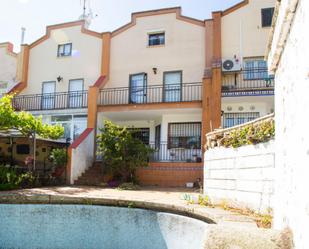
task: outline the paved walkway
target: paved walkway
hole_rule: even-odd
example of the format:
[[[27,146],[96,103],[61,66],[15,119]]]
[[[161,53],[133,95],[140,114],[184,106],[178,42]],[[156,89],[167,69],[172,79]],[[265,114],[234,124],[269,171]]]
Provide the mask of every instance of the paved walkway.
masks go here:
[[[205,207],[197,204],[190,204],[183,198],[184,194],[188,194],[197,200],[199,193],[193,191],[189,189],[163,188],[146,187],[139,190],[122,190],[106,188],[82,186],[66,186],[62,187],[52,187],[28,189],[0,192],[0,203],[60,203],[67,204],[71,203],[78,204],[92,204],[105,205],[126,206],[165,211],[187,215],[210,222],[214,222],[218,224],[243,226],[248,227],[256,227],[255,221],[250,217],[228,211],[218,208]]]

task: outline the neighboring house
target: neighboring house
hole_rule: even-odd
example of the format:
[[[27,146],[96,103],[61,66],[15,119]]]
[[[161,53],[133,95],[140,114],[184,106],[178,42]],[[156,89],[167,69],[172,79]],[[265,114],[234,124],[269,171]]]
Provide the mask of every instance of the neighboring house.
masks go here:
[[[89,144],[94,144],[95,135],[103,125],[104,120],[110,120],[117,124],[126,126],[135,131],[134,135],[157,150],[150,159],[150,167],[137,171],[142,184],[173,186],[183,186],[187,182],[193,182],[202,177],[203,166],[202,162],[203,146],[206,133],[222,126],[231,126],[253,119],[271,112],[273,108],[273,79],[267,73],[267,65],[263,58],[272,17],[274,0],[253,0],[242,2],[227,10],[213,13],[213,19],[203,21],[183,16],[180,8],[171,8],[133,13],[131,22],[114,31],[100,34],[86,29],[83,21],[62,24],[47,27],[47,34],[33,43],[22,47],[21,83],[13,90],[20,92],[14,103],[17,108],[28,110],[38,115],[43,115],[46,122],[63,124],[66,128],[66,138],[71,137],[74,141],[71,147],[71,161],[69,168],[72,184],[95,161],[94,150]],[[84,128],[89,128],[77,139]],[[80,149],[88,147],[87,153]],[[221,62],[224,57],[222,71]]]
[[[309,239],[308,235],[309,223],[309,204],[308,193],[309,183],[308,179],[309,149],[309,136],[305,128],[308,121],[308,112],[309,100],[307,96],[309,89],[309,63],[308,65],[309,51],[308,47],[309,41],[309,34],[308,30],[309,22],[309,1],[305,0],[280,0],[277,4],[274,21],[274,25],[269,45],[269,57],[268,55],[269,68],[275,75],[276,84],[275,89],[276,98],[275,102],[276,118],[276,152],[275,156],[276,172],[276,181],[274,209],[274,229],[282,229],[288,226],[292,231],[294,244],[296,249],[304,249],[309,248]]]
[[[0,97],[7,92],[8,88],[9,88],[13,85],[16,80],[17,66],[17,55],[13,50],[13,44],[12,44],[8,42],[4,43],[0,43]]]

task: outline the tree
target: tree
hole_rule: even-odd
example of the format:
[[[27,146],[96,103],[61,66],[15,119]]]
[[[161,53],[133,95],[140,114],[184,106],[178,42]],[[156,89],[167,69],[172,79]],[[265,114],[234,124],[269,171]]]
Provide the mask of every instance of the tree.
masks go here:
[[[64,133],[64,128],[60,125],[53,125],[43,124],[42,117],[35,117],[30,113],[22,111],[20,112],[16,112],[13,107],[12,103],[13,95],[5,95],[0,100],[0,130],[8,130],[12,129],[18,131],[25,136],[33,140],[33,149],[34,169],[35,167],[35,159],[36,137],[38,136],[43,138],[52,139],[57,139],[61,137]]]
[[[104,121],[104,128],[100,129],[101,133],[98,137],[98,154],[103,156],[103,160],[104,166],[105,171],[112,174],[114,178],[119,178],[122,182],[133,181],[135,176],[135,172],[137,168],[142,167],[148,166],[148,159],[150,155],[153,151],[150,147],[144,144],[140,140],[133,137],[130,131],[123,127],[116,125],[109,121]]]

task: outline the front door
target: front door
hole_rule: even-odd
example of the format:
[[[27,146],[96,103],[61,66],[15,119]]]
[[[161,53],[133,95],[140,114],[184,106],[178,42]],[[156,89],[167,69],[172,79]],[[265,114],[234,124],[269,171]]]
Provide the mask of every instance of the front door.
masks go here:
[[[48,82],[43,82],[42,85],[42,109],[53,109],[55,106],[55,94],[56,82],[52,81]]]
[[[129,103],[146,103],[147,99],[147,74],[143,73],[139,74],[130,75],[130,79],[129,88],[130,90]]]
[[[79,108],[83,106],[83,90],[84,84],[82,79],[78,79],[74,80],[70,80],[69,83],[69,107],[72,108]]]
[[[173,72],[164,72],[164,83],[163,81],[164,87],[164,96],[163,101],[166,102],[180,102],[181,100],[182,93],[181,89],[182,85],[182,72],[180,71],[175,71]]]

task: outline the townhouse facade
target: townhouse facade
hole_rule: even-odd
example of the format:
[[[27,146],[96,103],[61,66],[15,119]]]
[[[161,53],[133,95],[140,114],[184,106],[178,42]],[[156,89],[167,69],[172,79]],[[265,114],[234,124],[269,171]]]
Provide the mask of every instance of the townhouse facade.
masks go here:
[[[267,64],[264,59],[274,4],[274,0],[246,0],[226,10],[213,12],[210,20],[199,20],[181,15],[181,8],[171,8],[133,13],[129,23],[112,32],[97,33],[88,29],[83,21],[48,26],[45,35],[30,45],[23,45],[19,57],[19,66],[17,71],[20,81],[10,92],[17,92],[18,96],[14,97],[14,105],[17,110],[27,110],[36,115],[42,115],[45,122],[52,123],[61,123],[65,128],[65,139],[71,138],[70,159],[67,169],[70,183],[74,183],[97,160],[95,138],[106,119],[135,131],[133,135],[155,149],[147,168],[140,169],[137,174],[142,184],[166,186],[183,186],[188,182],[194,182],[202,178],[203,145],[206,133],[220,127],[224,128],[242,123],[273,112],[274,86],[273,78],[267,73]]]

